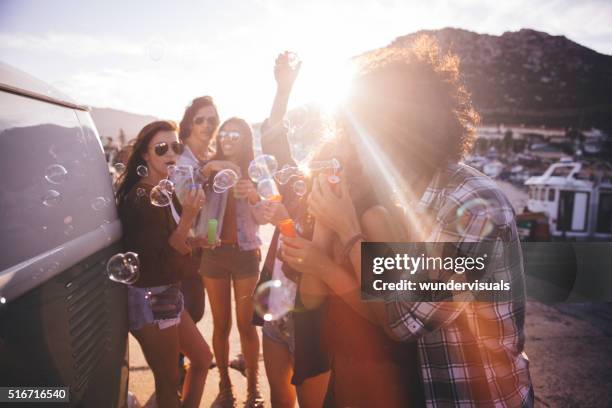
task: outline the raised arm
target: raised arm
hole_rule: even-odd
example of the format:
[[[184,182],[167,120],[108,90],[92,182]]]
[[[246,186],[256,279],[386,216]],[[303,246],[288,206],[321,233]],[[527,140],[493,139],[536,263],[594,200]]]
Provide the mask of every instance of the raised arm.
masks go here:
[[[285,51],[277,56],[274,69],[274,74],[277,85],[276,93],[268,120],[268,126],[273,127],[279,124],[282,125],[283,119],[287,110],[288,101],[295,81],[300,70],[301,62],[297,62],[296,66],[292,64],[290,60],[292,53]]]
[[[290,53],[286,51],[283,53],[279,54],[276,60],[274,68],[274,74],[277,85],[276,93],[271,110],[270,115],[264,122],[262,126],[261,144],[263,153],[275,156],[280,166],[287,164],[293,166],[294,163],[291,157],[289,146],[286,136],[286,130],[283,124],[283,120],[287,110],[288,101],[295,81],[299,72],[301,62],[294,66],[290,65]]]

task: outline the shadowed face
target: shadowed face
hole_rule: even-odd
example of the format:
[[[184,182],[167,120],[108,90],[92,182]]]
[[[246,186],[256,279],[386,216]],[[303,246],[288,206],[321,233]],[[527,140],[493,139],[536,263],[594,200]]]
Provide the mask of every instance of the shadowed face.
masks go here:
[[[216,110],[213,106],[204,106],[197,111],[193,118],[191,130],[189,138],[194,138],[208,146],[217,127],[219,122]]]
[[[143,154],[143,158],[147,164],[149,174],[157,178],[166,178],[168,173],[168,166],[172,165],[176,165],[176,161],[182,149],[182,144],[179,143],[178,135],[176,131],[158,131],[151,140],[148,146],[146,153]]]

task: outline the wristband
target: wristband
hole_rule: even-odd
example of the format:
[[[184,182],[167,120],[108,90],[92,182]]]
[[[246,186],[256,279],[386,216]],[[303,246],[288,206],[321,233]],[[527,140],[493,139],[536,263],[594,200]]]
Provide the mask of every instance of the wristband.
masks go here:
[[[366,236],[362,233],[358,233],[348,240],[344,247],[343,254],[343,259],[348,261],[350,252],[357,241],[361,240],[365,240]]]

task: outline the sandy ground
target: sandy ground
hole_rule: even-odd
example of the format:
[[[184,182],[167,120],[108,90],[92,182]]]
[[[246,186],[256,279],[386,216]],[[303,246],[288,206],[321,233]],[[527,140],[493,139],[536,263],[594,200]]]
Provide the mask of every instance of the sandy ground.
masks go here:
[[[562,305],[547,305],[537,302],[530,302],[527,309],[526,324],[526,351],[530,359],[530,369],[536,396],[537,406],[548,407],[605,407],[612,406],[612,386],[610,382],[612,375],[612,304]],[[149,400],[147,407],[155,406],[151,401],[154,388],[152,375],[145,362],[137,342],[130,337],[130,389],[143,405]],[[218,380],[218,372],[214,368],[209,375],[200,407],[209,407],[216,396]],[[231,376],[240,406],[246,393],[246,380],[237,372],[231,369]],[[212,321],[210,313],[206,313],[204,320],[198,325],[208,342],[212,332]],[[269,389],[266,382],[263,361],[260,361],[260,380],[264,396],[269,399]],[[240,350],[238,334],[235,329],[230,338],[232,356]],[[267,400],[265,406],[270,406]]]
[[[535,391],[537,406],[546,407],[612,407],[612,304],[571,304],[547,305],[537,302],[529,302],[527,307],[526,326],[526,351],[530,359],[530,369]],[[153,378],[136,341],[130,336],[130,391],[136,395],[141,404],[150,407],[155,406],[153,394],[154,390]],[[218,389],[218,371],[214,368],[209,374],[200,407],[209,407],[216,396]],[[521,190],[504,182],[502,187],[519,213],[526,201],[526,194]],[[238,371],[230,370],[235,392],[240,407],[246,394],[246,381]],[[208,343],[211,344],[212,328],[212,317],[207,304],[205,316],[198,326]],[[269,400],[269,391],[262,359],[260,357],[260,385],[265,398]],[[231,356],[240,351],[238,332],[234,326],[230,338]],[[269,242],[272,230],[268,227],[262,230],[263,242]],[[263,254],[268,250],[264,246]]]

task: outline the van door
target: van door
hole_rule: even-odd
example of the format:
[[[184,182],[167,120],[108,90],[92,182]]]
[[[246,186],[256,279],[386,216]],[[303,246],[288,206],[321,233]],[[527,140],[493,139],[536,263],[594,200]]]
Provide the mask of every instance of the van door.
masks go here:
[[[558,226],[558,230],[562,232],[585,232],[587,229],[589,193],[585,192],[561,190],[560,194],[558,212],[559,215],[557,224]]]

